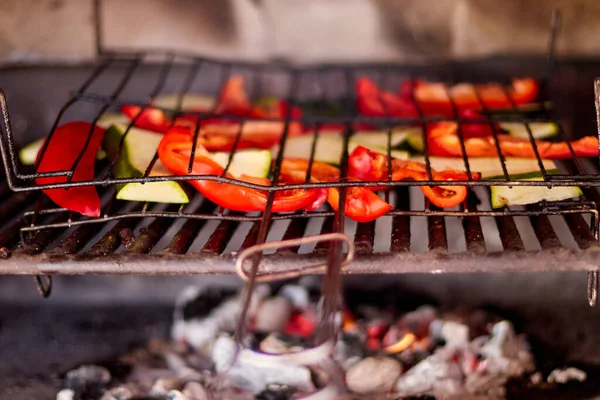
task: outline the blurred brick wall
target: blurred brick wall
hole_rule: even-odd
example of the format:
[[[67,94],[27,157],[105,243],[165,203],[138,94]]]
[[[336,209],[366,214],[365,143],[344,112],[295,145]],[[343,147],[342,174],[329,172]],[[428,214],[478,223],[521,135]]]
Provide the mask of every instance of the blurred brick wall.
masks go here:
[[[552,10],[558,7],[563,12],[564,22],[559,44],[560,54],[586,55],[600,55],[600,0],[283,0],[103,0],[102,7],[104,42],[107,47],[147,47],[180,49],[226,58],[251,59],[283,58],[298,62],[332,61],[399,60],[434,56],[471,57],[494,53],[543,53],[546,47]],[[93,0],[0,0],[0,61],[78,61],[94,58]]]

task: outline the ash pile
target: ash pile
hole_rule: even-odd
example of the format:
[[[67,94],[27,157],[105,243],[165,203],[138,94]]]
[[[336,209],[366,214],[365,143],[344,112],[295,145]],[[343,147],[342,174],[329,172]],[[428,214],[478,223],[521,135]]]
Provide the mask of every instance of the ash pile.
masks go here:
[[[275,289],[266,285],[258,285],[253,294],[247,320],[247,331],[238,348],[234,335],[242,310],[242,293],[223,289],[190,287],[181,294],[176,304],[170,342],[156,339],[120,357],[119,362],[128,372],[117,378],[101,366],[85,365],[67,373],[57,400],[99,399],[104,400],[208,400],[368,399],[505,399],[507,381],[518,378],[542,381],[541,373],[535,371],[535,363],[526,337],[516,334],[511,322],[481,310],[443,310],[425,305],[407,312],[393,301],[387,303],[347,305],[337,314],[335,324],[340,330],[336,341],[314,345],[319,315],[319,292],[306,285],[290,284]],[[572,375],[572,379],[585,380],[585,373]]]

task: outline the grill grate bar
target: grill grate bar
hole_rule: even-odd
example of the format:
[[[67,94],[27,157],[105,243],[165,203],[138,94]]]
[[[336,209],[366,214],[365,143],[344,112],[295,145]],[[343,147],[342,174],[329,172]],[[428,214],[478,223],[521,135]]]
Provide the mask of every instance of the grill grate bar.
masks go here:
[[[463,220],[463,227],[465,234],[465,238],[467,251],[477,254],[483,254],[486,250],[485,241],[479,217],[467,216]],[[473,192],[469,192],[467,199],[467,206],[470,211],[476,209],[479,200]]]
[[[151,251],[171,225],[172,221],[168,219],[157,218],[137,237],[130,247],[126,248],[126,253],[133,254],[149,254]],[[181,206],[178,205],[169,205],[168,210],[175,210]]]
[[[49,255],[64,255],[75,254],[85,247],[88,240],[92,238],[97,231],[93,225],[82,225],[74,230],[69,236],[61,241],[55,248],[48,252]]]
[[[599,246],[598,242],[592,233],[589,226],[581,215],[570,214],[568,215],[564,215],[564,218],[572,234],[575,241],[580,249],[587,249],[593,246]]]
[[[254,222],[256,223],[253,223],[242,244],[239,250],[243,250],[253,246],[256,245],[257,241],[258,234],[260,227],[260,223],[258,222]]]
[[[410,217],[403,215],[393,216],[392,223],[392,234],[390,247],[390,251],[395,252],[408,252],[410,248],[411,233],[410,232]],[[409,191],[407,187],[400,187],[396,189],[396,208],[402,210],[410,210],[409,197]]]
[[[518,230],[512,217],[508,216],[500,216],[496,218],[496,222],[500,236],[500,239],[505,250],[510,251],[524,251],[525,247],[521,238]]]
[[[561,243],[552,226],[547,216],[541,215],[543,216],[531,216],[530,219],[533,229],[542,249],[552,249],[561,247]]]
[[[236,229],[239,223],[234,221],[229,220],[221,221],[202,249],[200,253],[207,254],[221,254],[225,249],[228,243]]]
[[[88,256],[103,256],[114,253],[119,248],[123,241],[121,237],[123,232],[127,232],[131,234],[131,230],[136,226],[139,220],[138,218],[122,219],[113,227],[96,243],[92,247],[86,254]],[[143,203],[138,203],[134,206],[133,211],[140,211],[143,207]]]
[[[282,241],[290,240],[300,238],[304,236],[309,219],[305,218],[298,218],[290,221],[290,222],[282,238]],[[276,253],[298,253],[300,246],[296,246],[294,247],[290,247],[278,249]]]
[[[173,237],[163,252],[171,254],[185,254],[188,250],[206,222],[206,219],[189,219]],[[193,212],[198,213],[210,213],[216,208],[215,204],[205,199]]]
[[[334,231],[335,216],[330,216],[324,219],[320,232],[321,235],[331,233]],[[321,254],[325,253],[329,250],[330,246],[330,242],[325,241],[319,242],[315,245],[314,249],[314,253]]]
[[[427,218],[428,225],[429,249],[431,250],[444,251],[448,251],[448,243],[446,233],[446,229],[445,224],[444,217],[436,216],[431,217]],[[437,209],[437,207],[430,205],[431,209]]]
[[[354,241],[355,248],[355,252],[359,255],[368,255],[373,252],[373,248],[375,237],[375,221],[365,223],[361,223],[357,224]]]

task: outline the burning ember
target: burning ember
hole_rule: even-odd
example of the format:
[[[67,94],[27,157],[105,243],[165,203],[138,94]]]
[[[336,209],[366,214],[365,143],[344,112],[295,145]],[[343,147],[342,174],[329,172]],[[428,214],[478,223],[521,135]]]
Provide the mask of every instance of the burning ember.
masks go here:
[[[541,383],[544,378],[535,369],[534,360],[525,337],[516,334],[511,323],[483,311],[463,312],[445,312],[430,306],[423,306],[404,314],[390,306],[378,307],[365,304],[340,311],[335,319],[340,332],[337,342],[312,346],[318,313],[318,297],[303,285],[287,285],[274,292],[267,285],[259,285],[255,290],[248,318],[248,332],[239,351],[233,336],[241,311],[241,294],[213,288],[189,288],[182,293],[176,304],[170,342],[153,339],[145,346],[122,356],[119,361],[128,372],[122,377],[112,377],[108,370],[99,366],[85,365],[66,373],[64,387],[57,395],[57,400],[90,399],[114,400],[153,399],[183,400],[236,399],[324,399],[380,398],[394,399],[411,397],[501,399],[505,397],[505,384],[511,379],[529,376],[532,384]],[[569,368],[555,371],[546,380],[552,384],[586,379],[585,372]]]

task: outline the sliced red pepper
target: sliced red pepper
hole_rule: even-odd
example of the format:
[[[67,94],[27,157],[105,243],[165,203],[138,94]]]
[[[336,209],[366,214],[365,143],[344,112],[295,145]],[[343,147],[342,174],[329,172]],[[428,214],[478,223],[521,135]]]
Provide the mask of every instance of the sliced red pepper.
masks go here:
[[[219,165],[206,156],[206,149],[198,144],[191,173],[187,172],[193,144],[193,135],[189,133],[182,133],[175,131],[171,131],[165,135],[158,148],[159,158],[166,168],[178,175],[214,175],[219,176],[224,173],[224,169]],[[221,183],[209,180],[188,181],[207,198],[220,206],[236,211],[250,212],[255,211],[264,211],[267,204],[268,192],[240,186],[235,184]],[[302,209],[311,210],[320,206],[325,199],[321,189],[315,189],[309,190],[297,189],[276,192],[272,208],[273,212],[288,212]],[[237,179],[256,182],[255,178],[242,176]],[[282,178],[282,183],[300,183],[295,181],[287,181]],[[260,183],[269,183],[269,180],[260,180]],[[229,178],[235,178],[229,173],[225,176]],[[283,165],[286,166],[286,160],[283,160]],[[285,178],[290,178],[286,174]]]
[[[528,78],[512,79],[512,85],[504,88],[498,83],[475,85],[468,83],[461,83],[448,88],[442,83],[419,81],[415,83],[414,97],[425,115],[440,115],[450,117],[454,115],[452,101],[458,110],[482,108],[482,103],[488,109],[509,108],[514,105],[525,104],[535,100],[539,91],[539,85],[534,79]]]
[[[231,76],[221,90],[215,111],[215,114],[244,116],[250,111],[250,102],[244,89],[244,81],[242,76]]]
[[[391,92],[380,89],[374,82],[367,78],[363,77],[358,79],[356,85],[358,108],[359,113],[363,115],[377,117],[419,118],[418,112],[413,102],[409,99],[397,95]]]
[[[428,131],[428,146],[429,154],[439,156],[462,157],[462,150],[457,130],[457,123],[445,121],[433,124]],[[519,138],[504,134],[497,134],[498,140],[503,155],[515,157],[536,158],[535,152],[530,140],[525,138]],[[498,155],[495,141],[493,136],[468,138],[464,142],[467,155],[474,157],[489,157]],[[564,159],[573,158],[567,142],[552,142],[539,140],[535,141],[538,152],[541,158],[554,159]],[[587,136],[570,142],[576,156],[587,157],[597,157],[599,153],[598,144],[598,138],[594,136]]]
[[[348,175],[366,181],[386,181],[388,178],[388,158],[386,155],[373,151],[361,146],[357,146],[349,156],[348,163]],[[420,188],[426,197],[435,205],[442,208],[452,207],[462,203],[465,199],[467,195],[467,188],[463,186],[421,186]],[[418,162],[392,159],[392,180],[395,181],[407,179],[412,179],[416,181],[426,181],[430,179],[425,165]],[[437,171],[431,170],[433,180],[468,180],[467,176],[465,172],[451,170]],[[477,173],[472,174],[473,179],[480,179]]]
[[[147,108],[142,111],[142,107],[131,105],[122,105],[121,110],[127,117],[133,121],[135,118],[135,126],[139,128],[161,133],[165,133],[169,129],[170,121],[166,118],[165,114],[162,110],[154,108]]]
[[[362,187],[347,187],[346,192],[344,214],[353,220],[360,222],[370,222],[384,215],[392,209],[393,207],[368,188]],[[338,168],[328,164],[314,161],[311,171],[311,182],[337,182],[340,178],[340,171]],[[292,174],[295,175],[294,180],[300,182],[305,181],[306,173],[308,169],[308,160],[304,159],[285,159],[289,162],[282,166],[282,173]],[[327,200],[330,205],[336,212],[339,211],[339,199],[340,193],[338,188],[328,188]],[[293,166],[291,170],[287,169]]]
[[[92,124],[80,121],[74,121],[62,125],[56,128],[37,169],[38,173],[70,170],[84,147],[88,137],[91,134],[89,143],[80,161],[73,172],[71,181],[76,182],[92,180],[94,176],[94,166],[97,152],[104,136],[105,130],[96,125],[92,131]],[[100,217],[100,199],[95,186],[77,186],[69,188],[47,189],[42,191],[58,205],[71,211],[92,217]],[[36,183],[40,185],[56,183],[63,183],[67,181],[66,175],[59,177],[51,177],[37,178]]]

